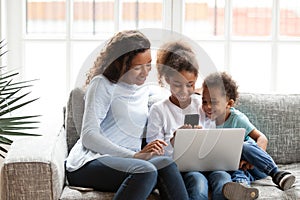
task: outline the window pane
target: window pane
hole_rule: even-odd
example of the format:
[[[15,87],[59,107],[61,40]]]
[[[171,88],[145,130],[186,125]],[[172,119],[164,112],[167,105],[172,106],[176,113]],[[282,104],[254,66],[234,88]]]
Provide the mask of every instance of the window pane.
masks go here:
[[[204,36],[220,36],[224,35],[224,4],[225,4],[224,0],[214,0],[216,1],[208,0],[197,0],[199,1],[191,0],[185,0],[185,13],[184,18],[183,33],[188,36],[194,38],[200,38]]]
[[[66,18],[65,11],[66,9],[65,0],[57,0],[53,1],[49,0],[27,0],[26,5],[26,34],[45,34],[43,33],[51,34],[64,34],[66,31]]]
[[[194,50],[197,56],[197,58],[199,66],[199,76],[196,83],[196,87],[199,88],[202,86],[203,79],[210,74],[217,71],[223,71],[224,69],[224,47],[223,43],[222,43],[200,42],[202,43],[198,43],[199,47],[203,50],[204,54],[207,54],[207,58],[206,56],[199,56],[199,52],[198,47]],[[209,58],[212,63],[213,64],[209,64],[208,60]]]
[[[250,1],[242,0],[232,0],[233,11],[232,18],[232,34],[235,36],[271,36],[272,20],[272,0],[254,0]]]
[[[278,52],[278,81],[277,83],[278,91],[284,93],[300,93],[300,82],[299,78],[300,70],[299,66],[300,66],[299,54],[300,50],[300,46],[296,44],[281,44],[283,45],[279,45]]]
[[[101,36],[111,35],[114,31],[114,0],[74,0],[73,9],[73,33],[77,35],[103,35]]]
[[[271,76],[272,76],[271,69],[271,44],[249,43],[233,43],[232,46],[232,59],[230,71],[239,86],[239,91],[254,92],[258,93],[263,92],[270,92]]]
[[[300,1],[298,0],[291,0],[287,1],[280,1],[280,35],[283,36],[295,36],[300,37]]]
[[[225,48],[223,43],[213,42],[202,42],[199,44],[212,60],[214,62],[216,69],[212,69],[209,71],[215,70],[219,71],[223,71],[226,67],[225,65],[224,54],[225,53],[224,50]]]
[[[162,28],[162,0],[123,0],[121,6],[122,11],[121,13],[120,30],[129,29],[151,28]]]

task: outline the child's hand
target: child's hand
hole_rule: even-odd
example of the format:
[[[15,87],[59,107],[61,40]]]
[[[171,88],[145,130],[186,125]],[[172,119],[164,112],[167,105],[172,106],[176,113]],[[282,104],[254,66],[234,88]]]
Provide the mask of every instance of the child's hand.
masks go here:
[[[241,160],[239,166],[239,168],[245,171],[250,170],[248,169],[253,169],[254,167],[255,166],[251,164],[244,160]]]
[[[192,129],[193,127],[193,126],[189,124],[185,124],[178,129]]]
[[[193,126],[189,124],[186,124],[179,128],[180,129],[194,129],[192,128],[197,129],[202,129],[202,126],[200,125],[195,125],[193,128]],[[173,136],[170,140],[171,145],[174,147],[174,143],[176,132],[176,130],[173,134]]]
[[[194,125],[194,127],[192,128],[196,129],[200,129],[204,128],[200,125]]]
[[[180,129],[202,129],[202,126],[200,125],[195,125],[193,126],[189,124],[186,124],[179,128]]]

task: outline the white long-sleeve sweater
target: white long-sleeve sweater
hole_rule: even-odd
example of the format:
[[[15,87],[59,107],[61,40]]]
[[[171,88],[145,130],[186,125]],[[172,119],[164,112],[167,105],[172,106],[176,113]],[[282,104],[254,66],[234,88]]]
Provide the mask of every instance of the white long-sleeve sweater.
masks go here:
[[[80,138],[71,150],[66,161],[66,169],[69,171],[75,171],[89,161],[104,156],[134,157],[132,156],[141,149],[141,137],[147,120],[148,110],[149,87],[145,84],[144,86],[131,85],[121,82],[114,84],[110,82],[107,78],[102,75],[98,75],[92,80],[87,90],[85,98],[85,109],[83,117],[81,137]]]

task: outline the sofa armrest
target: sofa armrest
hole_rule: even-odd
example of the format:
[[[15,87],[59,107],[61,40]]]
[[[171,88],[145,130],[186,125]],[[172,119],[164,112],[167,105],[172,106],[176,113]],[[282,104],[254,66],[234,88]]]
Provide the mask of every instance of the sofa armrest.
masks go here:
[[[14,141],[10,148],[2,168],[1,175],[1,199],[5,200],[14,199],[59,199],[64,185],[65,179],[64,161],[67,155],[67,148],[65,132],[66,131],[62,130],[58,133],[60,134],[49,136],[27,137]]]

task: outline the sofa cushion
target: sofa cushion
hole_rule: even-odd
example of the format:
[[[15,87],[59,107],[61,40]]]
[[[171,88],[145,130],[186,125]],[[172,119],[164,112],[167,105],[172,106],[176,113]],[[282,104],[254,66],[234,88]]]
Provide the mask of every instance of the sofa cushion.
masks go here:
[[[66,134],[67,140],[68,152],[69,152],[79,138],[81,133],[82,123],[83,114],[84,110],[84,93],[83,89],[78,88],[74,88],[70,93],[69,99],[67,104],[66,117]]]
[[[251,183],[251,186],[257,188],[259,191],[259,196],[258,200],[262,199],[265,200],[276,200],[280,199],[285,200],[299,200],[300,198],[300,172],[299,163],[295,163],[293,164],[289,164],[281,165],[277,166],[282,170],[285,170],[290,172],[296,176],[296,181],[292,188],[284,191],[280,189],[272,182],[272,178],[269,176],[263,179],[257,180]]]
[[[73,189],[69,188],[71,187],[65,186],[62,194],[59,200],[109,200],[113,199],[115,193],[109,192],[93,191],[85,192]],[[147,199],[148,200],[158,200],[160,199],[159,194],[157,190],[153,190],[155,191],[151,193]]]
[[[253,124],[262,132],[266,135],[269,141],[267,151],[273,158],[276,163],[280,164],[284,164],[300,162],[300,98],[300,94],[289,95],[287,94],[263,94],[241,93],[236,108],[245,113]]]

